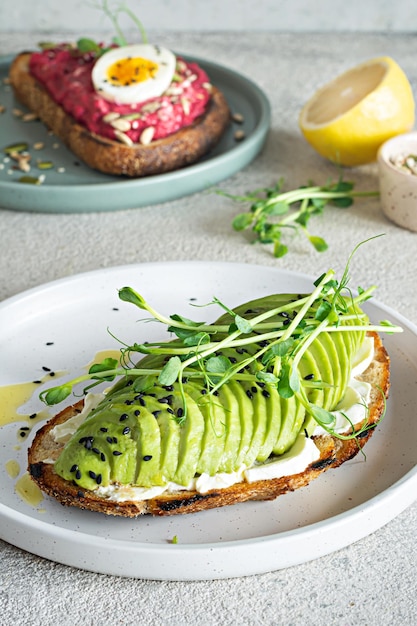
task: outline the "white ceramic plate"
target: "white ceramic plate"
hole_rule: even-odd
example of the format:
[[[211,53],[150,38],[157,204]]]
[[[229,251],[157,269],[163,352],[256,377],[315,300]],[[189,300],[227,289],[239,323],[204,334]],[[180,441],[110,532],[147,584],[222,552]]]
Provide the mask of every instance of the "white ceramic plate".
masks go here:
[[[21,451],[15,451],[21,422],[3,426],[0,440],[0,464],[4,477],[0,482],[0,537],[11,544],[54,561],[99,573],[160,580],[203,580],[263,573],[308,561],[341,548],[375,531],[412,503],[417,493],[417,422],[415,418],[415,392],[417,380],[417,329],[400,315],[374,301],[366,307],[374,321],[388,319],[404,327],[404,333],[384,337],[392,360],[392,389],[387,414],[366,448],[366,461],[360,456],[337,470],[327,472],[308,487],[269,502],[252,502],[191,515],[162,518],[116,519],[64,507],[46,497],[38,507],[30,506],[15,493],[15,481],[5,473],[5,465],[12,457],[25,469],[27,448],[34,433],[21,442]],[[202,305],[216,295],[232,306],[252,298],[279,291],[300,292],[312,289],[312,278],[267,267],[231,263],[180,262],[134,265],[101,270],[64,279],[30,290],[0,304],[1,385],[33,380],[45,374],[41,367],[67,371],[72,376],[80,372],[98,351],[120,347],[107,331],[128,342],[154,338],[163,331],[157,323],[138,324],[145,315],[133,306],[118,301],[117,289],[128,284],[137,289],[159,310],[168,314],[175,312],[210,321],[218,316],[216,308],[190,309],[190,299]],[[30,413],[43,408],[35,396],[20,412]],[[179,539],[177,545],[171,542],[174,535]]]

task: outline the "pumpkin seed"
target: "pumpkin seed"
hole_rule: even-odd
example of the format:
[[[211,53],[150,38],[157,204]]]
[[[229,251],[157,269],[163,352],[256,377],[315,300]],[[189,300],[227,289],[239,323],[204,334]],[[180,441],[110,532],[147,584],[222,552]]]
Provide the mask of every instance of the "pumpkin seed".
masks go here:
[[[12,144],[8,146],[3,149],[4,153],[10,155],[13,153],[18,153],[26,151],[28,148],[28,144],[24,142],[20,142],[18,143]]]
[[[42,170],[45,170],[50,169],[54,167],[54,165],[52,161],[38,161],[37,163],[37,167]]]
[[[43,180],[39,177],[27,176],[21,176],[18,180],[18,182],[28,184],[38,185],[42,184]]]

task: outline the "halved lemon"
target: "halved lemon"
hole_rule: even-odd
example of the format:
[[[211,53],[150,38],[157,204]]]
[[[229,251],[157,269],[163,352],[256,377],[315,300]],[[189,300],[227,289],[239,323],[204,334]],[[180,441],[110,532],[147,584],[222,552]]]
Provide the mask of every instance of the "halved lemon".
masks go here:
[[[334,163],[345,166],[355,166],[375,161],[378,149],[390,137],[411,130],[414,124],[415,106],[413,94],[410,84],[404,72],[394,60],[389,57],[378,57],[363,63],[347,71],[317,91],[301,110],[299,121],[300,128],[305,138],[318,153]]]

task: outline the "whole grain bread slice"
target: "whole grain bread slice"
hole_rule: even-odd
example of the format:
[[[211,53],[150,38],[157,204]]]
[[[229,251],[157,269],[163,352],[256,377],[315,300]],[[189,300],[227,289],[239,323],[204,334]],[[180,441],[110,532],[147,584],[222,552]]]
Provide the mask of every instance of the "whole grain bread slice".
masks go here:
[[[375,351],[372,363],[360,378],[371,384],[372,388],[367,418],[369,429],[354,439],[345,440],[329,435],[314,436],[314,440],[320,451],[320,458],[311,464],[301,473],[274,479],[256,481],[252,483],[242,482],[227,488],[215,489],[203,494],[193,491],[181,491],[161,495],[148,500],[119,502],[101,497],[94,492],[81,489],[74,483],[65,480],[55,473],[53,463],[44,461],[57,459],[64,445],[55,442],[51,432],[55,425],[64,422],[82,409],[83,401],[63,410],[43,426],[36,435],[28,454],[28,469],[32,478],[44,492],[66,505],[117,516],[134,517],[145,514],[157,516],[191,513],[252,500],[271,500],[286,493],[307,485],[321,474],[330,468],[336,468],[356,455],[371,437],[374,429],[384,412],[386,399],[388,395],[390,382],[389,357],[377,333],[370,333],[374,338]],[[355,426],[356,430],[360,429],[362,423]]]
[[[222,92],[217,87],[212,87],[212,93],[206,112],[190,125],[163,139],[156,140],[147,145],[135,144],[131,146],[90,132],[64,111],[62,107],[56,103],[43,86],[31,75],[29,68],[30,52],[23,52],[14,59],[10,67],[9,76],[16,98],[38,116],[43,123],[80,159],[90,167],[106,174],[139,177],[160,174],[182,168],[195,162],[214,148],[224,133],[229,123],[230,113],[227,102]]]

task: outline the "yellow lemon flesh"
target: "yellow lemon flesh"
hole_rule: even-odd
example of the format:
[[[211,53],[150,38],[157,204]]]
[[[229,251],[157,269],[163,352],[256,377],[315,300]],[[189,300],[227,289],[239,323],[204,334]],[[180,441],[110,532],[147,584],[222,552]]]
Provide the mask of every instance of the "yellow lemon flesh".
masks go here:
[[[405,74],[395,61],[388,57],[379,57],[363,63],[349,70],[320,89],[304,106],[299,116],[299,126],[305,138],[320,155],[337,164],[345,166],[355,166],[375,161],[378,149],[390,137],[411,130],[414,124],[414,99],[410,84]]]

